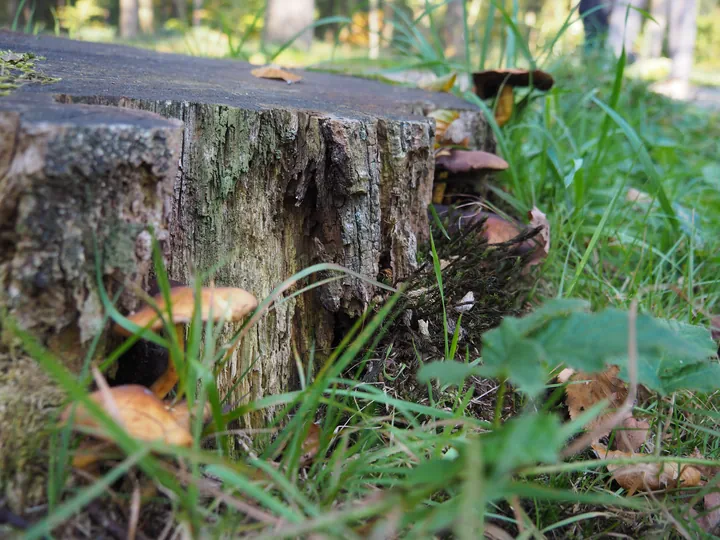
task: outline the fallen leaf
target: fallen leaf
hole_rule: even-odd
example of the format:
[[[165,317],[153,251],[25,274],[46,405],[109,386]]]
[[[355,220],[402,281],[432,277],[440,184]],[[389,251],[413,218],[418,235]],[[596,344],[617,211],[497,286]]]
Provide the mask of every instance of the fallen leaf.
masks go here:
[[[454,85],[457,77],[457,74],[454,72],[450,74],[442,77],[440,77],[428,82],[422,83],[418,86],[422,89],[430,91],[439,92],[450,92]]]
[[[18,63],[24,59],[24,55],[19,53],[8,52],[0,56],[0,60],[4,62],[11,63]]]
[[[502,87],[502,88],[496,102],[494,116],[497,124],[500,128],[507,123],[512,116],[514,105],[514,93],[512,87],[507,85]]]
[[[473,291],[469,291],[468,293],[463,296],[457,304],[454,309],[459,313],[470,311],[474,305],[475,300]]]
[[[546,258],[550,250],[550,225],[546,215],[535,206],[529,211],[530,228],[542,227],[538,235],[534,240],[537,246],[534,254],[528,264],[531,266],[539,264]]]
[[[459,118],[460,114],[458,111],[443,109],[438,109],[430,112],[427,116],[434,119],[436,124],[435,137],[435,146],[438,147],[442,146],[440,142],[444,141],[445,133],[448,128],[455,120]]]
[[[720,523],[720,492],[712,492],[705,495],[703,499],[703,503],[705,514],[697,518],[696,521],[701,528],[708,533],[712,533]]]
[[[453,149],[449,153],[445,153],[436,156],[436,167],[455,174],[483,170],[506,170],[509,166],[505,160],[494,154],[478,150],[459,150]]]
[[[720,339],[720,316],[717,315],[711,318],[711,331],[712,339],[719,341]]]
[[[694,487],[699,485],[701,476],[699,471],[691,466],[685,466],[681,468],[675,463],[639,463],[630,465],[608,464],[607,469],[618,483],[631,495],[638,491],[647,490],[655,490],[678,486],[687,487]],[[609,450],[602,444],[596,443],[591,446],[599,459],[636,459],[640,457],[648,457],[647,453],[643,454]]]
[[[650,203],[654,200],[650,195],[642,191],[638,190],[634,188],[628,188],[626,195],[626,201],[631,202],[646,204]]]
[[[587,410],[603,400],[608,400],[610,408],[618,408],[627,397],[627,387],[624,382],[618,379],[619,367],[613,366],[604,372],[591,374],[582,372],[578,372],[572,375],[566,388],[566,402],[571,419],[575,419]],[[613,413],[609,412],[596,418],[586,426],[588,430],[593,430]],[[610,430],[598,434],[598,439],[609,434]]]
[[[571,377],[575,372],[576,371],[570,368],[565,368],[557,375],[556,379],[558,383],[563,384],[569,381]]]
[[[435,182],[433,186],[432,201],[435,204],[442,204],[447,186],[447,183],[443,182]]]
[[[471,127],[468,123],[468,117],[466,116],[459,115],[458,118],[452,121],[443,134],[441,139],[439,141],[440,145],[446,144],[463,147],[468,147],[472,136],[472,131]]]
[[[703,476],[709,479],[713,477],[720,472],[720,467],[712,465],[702,465],[694,464],[693,466],[699,470]],[[700,459],[705,459],[705,456],[696,447],[690,457]]]
[[[618,450],[627,452],[636,453],[643,445],[647,441],[650,425],[646,420],[639,420],[633,417],[629,417],[622,421],[622,427],[616,430],[615,446]]]
[[[254,77],[260,78],[282,80],[286,81],[289,84],[295,83],[302,80],[302,76],[286,71],[286,70],[271,66],[266,66],[254,69],[250,72]]]
[[[302,444],[301,448],[303,453],[300,460],[301,465],[304,466],[308,465],[318,453],[320,448],[321,429],[319,425],[315,423],[311,423],[306,437]]]

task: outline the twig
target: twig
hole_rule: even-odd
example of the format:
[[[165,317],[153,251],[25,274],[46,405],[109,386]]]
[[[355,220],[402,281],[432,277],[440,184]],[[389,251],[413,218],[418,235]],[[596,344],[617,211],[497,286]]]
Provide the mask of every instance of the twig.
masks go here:
[[[636,324],[638,303],[637,297],[631,304],[628,314],[628,365],[629,385],[628,394],[621,406],[614,414],[598,425],[590,432],[580,437],[563,450],[561,457],[566,458],[574,455],[581,451],[605,434],[613,430],[632,412],[637,395],[638,378],[637,369],[638,357]]]

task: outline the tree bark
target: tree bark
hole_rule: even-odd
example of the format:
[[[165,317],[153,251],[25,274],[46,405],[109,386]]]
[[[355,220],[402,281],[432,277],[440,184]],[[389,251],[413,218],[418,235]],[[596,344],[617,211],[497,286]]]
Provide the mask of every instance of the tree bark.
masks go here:
[[[672,64],[670,77],[684,82],[689,81],[694,59],[694,51],[697,28],[697,0],[674,0],[670,3],[669,24],[669,51]]]
[[[175,17],[179,20],[184,24],[187,24],[187,0],[174,0],[175,13]]]
[[[201,12],[203,8],[203,0],[193,0],[193,4],[192,23],[194,27],[200,26],[202,18],[201,16]]]
[[[315,5],[314,0],[268,0],[265,18],[264,40],[269,43],[278,44],[283,44],[301,32],[300,36],[294,42],[295,46],[309,48],[312,42],[313,32],[309,26],[313,23]]]
[[[139,25],[138,0],[120,0],[120,9],[119,24],[120,36],[123,38],[132,38],[137,37]]]
[[[74,372],[79,372],[91,338],[102,330],[102,311],[93,270],[97,256],[102,256],[102,273],[111,292],[117,290],[119,284],[133,282],[141,286],[151,266],[149,225],[161,232],[167,221],[164,208],[171,197],[182,143],[182,124],[148,113],[103,107],[57,105],[49,99],[0,99],[0,306],[18,326],[32,333]],[[47,446],[47,426],[65,397],[34,360],[24,354],[11,333],[4,331],[0,343],[0,486],[15,509],[41,499],[46,490],[44,475]],[[124,293],[119,304],[128,311],[138,306],[135,297]]]
[[[70,215],[77,222],[87,211],[106,220],[88,219],[77,225],[86,235],[97,228],[101,239],[115,230],[114,243],[126,247],[107,268],[123,267],[114,281],[141,280],[148,270],[145,259],[137,260],[139,229],[115,225],[129,219],[133,223],[162,221],[156,208],[162,198],[148,195],[136,216],[133,195],[142,185],[173,186],[167,205],[166,257],[170,278],[187,283],[193,275],[221,265],[213,280],[217,286],[241,286],[262,300],[283,280],[314,263],[332,262],[374,279],[387,270],[400,282],[416,268],[417,247],[428,239],[427,205],[430,201],[434,168],[434,122],[423,115],[435,108],[458,110],[472,128],[475,146],[493,152],[495,142],[482,112],[454,96],[385,85],[372,81],[308,72],[294,85],[250,76],[251,65],[238,62],[167,55],[130,48],[0,32],[0,49],[32,52],[45,58],[44,71],[63,80],[51,86],[26,86],[1,104],[12,113],[25,111],[18,102],[58,100],[70,107],[113,105],[122,109],[100,107],[96,109],[132,115],[134,108],[184,122],[181,147],[176,156],[175,122],[164,124],[153,115],[138,127],[137,139],[157,141],[173,159],[157,150],[158,159],[142,159],[130,148],[100,147],[118,158],[108,170],[95,170],[95,147],[71,153],[63,149],[84,140],[81,118],[62,131],[63,138],[45,153],[66,161],[67,177],[51,185],[107,183],[106,176],[127,178],[100,200],[72,204],[60,195],[80,197],[68,191],[43,194],[44,215]],[[304,359],[313,346],[319,362],[334,342],[337,323],[359,316],[373,299],[376,289],[358,278],[347,278],[285,301],[261,319],[220,373],[217,384],[222,394],[237,384],[230,401],[251,400],[292,389],[296,381],[294,350]],[[51,280],[64,302],[47,293],[51,308],[35,311],[38,282],[47,290],[42,264],[65,269],[63,249],[76,253],[72,230],[58,217],[50,229],[62,238],[47,248],[43,229],[34,244],[23,244],[32,271],[22,272],[22,289],[4,278],[0,292],[16,298],[21,307],[12,306],[11,314],[48,345],[60,333],[79,353],[66,356],[69,369],[78,370],[78,358],[98,325],[99,307],[94,296],[74,292],[82,271],[69,267]],[[21,160],[8,176],[42,191],[53,161]],[[22,418],[18,426],[45,425],[46,417],[36,420],[11,399],[0,419],[0,441],[5,431],[2,418]],[[45,410],[57,405],[59,397],[47,405],[52,386],[48,381],[35,391],[29,382],[22,398]],[[249,427],[261,427],[273,413],[272,409],[247,415],[242,422]],[[15,378],[44,380],[35,364],[28,360]],[[25,180],[17,166],[39,162],[38,180]],[[6,476],[27,475],[30,461],[1,468]],[[17,252],[18,239],[10,234],[0,254]],[[100,115],[95,121],[98,131],[117,129]],[[24,208],[16,198],[3,194],[0,199],[12,208]],[[0,379],[0,392],[14,392],[10,379]],[[132,298],[122,298],[121,309],[133,310]],[[28,455],[28,441],[21,436],[16,443]],[[7,218],[16,230],[20,217]],[[166,131],[153,139],[151,128]],[[68,176],[75,170],[86,171],[77,178]],[[153,174],[155,161],[166,166]],[[93,261],[92,253],[83,252],[84,261]],[[225,337],[237,328],[227,324]],[[10,270],[27,266],[7,263]],[[176,179],[172,165],[180,164]]]
[[[140,28],[144,34],[152,34],[154,31],[154,9],[152,0],[138,0],[139,5],[138,14]]]

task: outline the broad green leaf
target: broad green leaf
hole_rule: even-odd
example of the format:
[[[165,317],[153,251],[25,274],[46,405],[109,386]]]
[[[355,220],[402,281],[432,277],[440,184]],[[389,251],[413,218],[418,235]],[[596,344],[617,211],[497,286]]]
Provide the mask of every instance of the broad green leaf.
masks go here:
[[[483,375],[509,379],[520,390],[532,396],[537,395],[542,389],[552,367],[562,363],[578,371],[599,372],[611,365],[620,365],[620,376],[627,380],[628,314],[615,308],[596,313],[586,313],[587,303],[556,300],[547,304],[525,318],[506,318],[499,327],[486,333],[483,339],[483,365],[478,372]],[[661,393],[666,393],[682,388],[707,391],[720,387],[720,379],[704,380],[701,373],[714,374],[715,364],[710,359],[715,355],[715,345],[707,329],[691,325],[660,320],[646,315],[638,315],[636,321],[639,382]],[[688,386],[678,386],[678,380],[682,380]],[[696,366],[689,372],[688,366]]]
[[[508,474],[520,467],[541,463],[555,463],[559,458],[559,452],[566,442],[569,434],[563,427],[559,418],[555,414],[541,413],[532,413],[519,416],[508,421],[501,428],[482,437],[483,445],[484,460],[490,467],[496,478],[508,478]]]

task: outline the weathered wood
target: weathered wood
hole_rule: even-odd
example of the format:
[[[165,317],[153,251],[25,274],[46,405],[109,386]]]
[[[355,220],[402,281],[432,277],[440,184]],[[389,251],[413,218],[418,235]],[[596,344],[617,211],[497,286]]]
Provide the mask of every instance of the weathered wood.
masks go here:
[[[97,255],[102,257],[102,271],[110,290],[118,290],[118,284],[134,282],[142,286],[151,264],[149,225],[161,233],[165,225],[182,144],[182,124],[150,113],[98,106],[61,105],[44,96],[22,98],[0,101],[0,306],[17,324],[45,343],[73,372],[79,372],[91,338],[102,330],[103,317],[93,270]],[[34,361],[22,353],[10,332],[4,332],[0,341],[0,484],[11,484],[15,488],[6,492],[13,506],[22,507],[24,500],[35,500],[45,491],[41,463],[47,462],[47,422],[64,397]],[[135,295],[123,294],[119,304],[128,310],[136,308]]]
[[[184,122],[179,168],[169,209],[167,256],[171,278],[187,282],[193,274],[226,261],[215,276],[216,285],[241,286],[262,299],[284,279],[315,262],[334,262],[374,279],[382,270],[390,269],[395,279],[404,279],[416,266],[416,247],[428,237],[427,207],[432,190],[434,122],[423,115],[436,108],[461,110],[474,127],[475,146],[493,151],[495,142],[480,111],[448,94],[437,94],[344,77],[309,72],[295,85],[250,76],[251,65],[238,62],[167,55],[141,50],[0,32],[0,48],[46,56],[41,68],[49,75],[63,78],[51,86],[26,86],[0,104],[13,111],[23,102],[55,100],[57,108],[108,105],[152,112]],[[249,334],[219,378],[220,389],[228,389],[251,363],[252,369],[236,390],[236,398],[252,399],[289,389],[294,376],[293,348],[303,356],[312,342],[320,352],[332,345],[336,318],[354,317],[361,313],[376,292],[366,282],[352,277],[280,304]],[[78,320],[94,320],[98,306],[76,306],[57,314],[67,328],[79,328]],[[128,173],[138,175],[148,166],[128,160]],[[76,156],[75,167],[85,167],[82,156]],[[246,422],[257,425],[263,418],[247,417]],[[141,274],[134,260],[127,267]],[[76,217],[88,210],[74,206]],[[14,177],[0,174],[0,184]],[[113,208],[105,216],[117,219]]]

